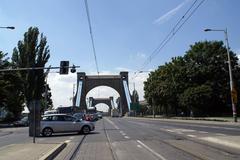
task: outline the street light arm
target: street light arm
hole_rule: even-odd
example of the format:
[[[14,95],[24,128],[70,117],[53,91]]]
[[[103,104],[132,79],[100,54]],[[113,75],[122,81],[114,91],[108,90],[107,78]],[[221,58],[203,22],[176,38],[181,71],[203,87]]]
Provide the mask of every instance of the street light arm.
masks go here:
[[[211,31],[221,31],[226,32],[226,30],[222,29],[210,29],[208,28],[203,30],[206,32]]]
[[[0,28],[11,29],[12,30],[16,28],[12,26],[8,26],[6,27],[0,27]]]

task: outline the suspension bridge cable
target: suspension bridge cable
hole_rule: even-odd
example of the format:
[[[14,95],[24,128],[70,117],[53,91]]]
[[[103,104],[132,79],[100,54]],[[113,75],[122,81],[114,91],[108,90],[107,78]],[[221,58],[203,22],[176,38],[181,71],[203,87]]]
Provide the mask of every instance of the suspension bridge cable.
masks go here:
[[[196,11],[202,4],[205,0],[203,0],[193,9],[192,9],[198,0],[195,0],[189,8],[185,13],[175,25],[171,30],[169,33],[152,53],[143,64],[141,68],[136,72],[134,73],[138,73],[132,78],[136,78],[141,70],[145,68],[152,60],[155,56],[159,54],[160,52],[166,45],[175,35],[189,19]],[[189,11],[191,13],[187,16],[186,20],[185,18]],[[191,12],[190,11],[191,9],[192,11]]]
[[[98,63],[97,59],[95,46],[94,41],[93,35],[91,22],[90,17],[88,4],[87,0],[85,0],[85,5],[87,16],[89,28],[91,39],[93,50],[95,63],[97,71],[98,76],[99,74],[99,70]]]

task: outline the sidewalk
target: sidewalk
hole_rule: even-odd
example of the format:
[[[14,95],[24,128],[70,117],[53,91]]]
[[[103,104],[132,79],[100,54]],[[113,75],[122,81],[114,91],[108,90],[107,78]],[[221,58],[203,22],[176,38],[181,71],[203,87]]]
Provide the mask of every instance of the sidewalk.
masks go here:
[[[9,160],[40,160],[38,159],[44,160],[53,159],[66,145],[66,143],[60,143],[62,144],[56,143],[48,143],[50,144],[44,143],[26,143],[22,144],[13,144],[6,146],[0,148],[0,159]]]

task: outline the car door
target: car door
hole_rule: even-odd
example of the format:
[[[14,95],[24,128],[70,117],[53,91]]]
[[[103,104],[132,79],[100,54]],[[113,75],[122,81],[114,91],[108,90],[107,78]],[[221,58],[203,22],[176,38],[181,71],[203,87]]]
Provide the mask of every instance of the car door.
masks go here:
[[[64,128],[66,132],[76,131],[75,128],[75,122],[76,124],[75,119],[75,118],[71,116],[64,116],[64,127],[66,128]]]
[[[56,115],[52,117],[52,122],[51,120],[53,130],[55,131],[53,132],[63,132],[65,127],[64,126],[64,118],[60,115]]]

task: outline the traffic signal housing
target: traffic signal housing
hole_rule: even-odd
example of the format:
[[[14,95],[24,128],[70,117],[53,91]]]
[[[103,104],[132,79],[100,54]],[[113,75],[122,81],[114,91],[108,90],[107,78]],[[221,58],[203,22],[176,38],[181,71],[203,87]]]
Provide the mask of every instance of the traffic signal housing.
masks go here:
[[[71,73],[75,73],[76,72],[76,68],[74,64],[71,69]]]
[[[60,64],[60,74],[68,74],[69,70],[69,61],[61,61]]]

